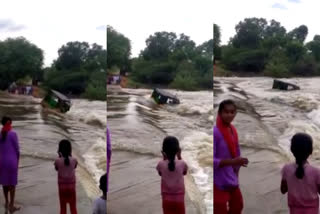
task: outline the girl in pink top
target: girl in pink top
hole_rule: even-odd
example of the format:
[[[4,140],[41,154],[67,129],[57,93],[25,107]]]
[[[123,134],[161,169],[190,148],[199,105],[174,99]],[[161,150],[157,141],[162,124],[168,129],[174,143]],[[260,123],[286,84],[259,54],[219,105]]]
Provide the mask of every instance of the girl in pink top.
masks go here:
[[[319,196],[318,196],[320,188],[320,170],[317,168],[309,164],[307,160],[312,153],[313,149],[313,142],[311,136],[303,133],[299,133],[294,135],[291,141],[291,151],[296,159],[295,163],[286,164],[283,168],[282,171],[281,192],[284,194],[288,192],[288,205],[290,210],[290,214],[318,214],[319,210]]]
[[[163,160],[158,163],[157,168],[158,173],[161,177],[161,186],[162,200],[163,214],[185,214],[184,193],[185,195],[184,177],[187,173],[188,168],[186,163],[181,159],[181,150],[179,146],[179,142],[176,137],[169,136],[164,139],[163,144],[162,152],[163,156]]]
[[[71,214],[77,214],[76,203],[76,186],[75,169],[77,166],[77,160],[71,156],[72,152],[71,143],[67,140],[62,140],[59,145],[58,153],[60,157],[55,160],[55,168],[58,172],[58,185],[59,189],[60,209],[60,214],[67,214],[67,203],[71,204],[70,205]]]

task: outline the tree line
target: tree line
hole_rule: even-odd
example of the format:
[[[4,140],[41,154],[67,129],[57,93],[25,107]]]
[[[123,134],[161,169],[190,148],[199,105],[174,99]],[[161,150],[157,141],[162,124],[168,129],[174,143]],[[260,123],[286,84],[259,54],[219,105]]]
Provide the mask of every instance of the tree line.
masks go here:
[[[106,77],[106,61],[107,53],[100,45],[94,44],[90,45],[86,42],[78,42],[80,41],[69,42],[58,49],[58,58],[48,67],[44,67],[44,52],[34,44],[23,37],[17,38],[9,38],[0,42],[0,90],[6,90],[12,82],[18,81],[21,79],[31,79],[35,82],[42,82],[45,89],[54,89],[66,94],[85,97],[91,99],[106,100],[106,94],[105,81]]]
[[[178,35],[173,32],[168,32],[164,31],[155,33],[146,39],[146,46],[137,57],[131,58],[131,41],[124,35],[120,33],[109,25],[107,32],[107,47],[108,51],[107,60],[107,73],[113,73],[117,71],[121,73],[129,73],[129,77],[131,81],[151,86],[160,86],[188,90],[212,89],[212,70],[213,48],[213,39],[208,40],[202,44],[197,46],[195,42],[191,40],[189,36],[182,34]]]
[[[289,31],[276,20],[272,20],[269,22],[263,18],[246,18],[235,26],[236,33],[229,41],[227,45],[221,45],[221,33],[220,26],[214,25],[214,60],[217,65],[225,69],[235,72],[251,72],[262,75],[277,77],[308,76],[320,75],[320,35],[315,35],[312,41],[305,43],[308,33],[308,27],[305,25],[301,25]]]

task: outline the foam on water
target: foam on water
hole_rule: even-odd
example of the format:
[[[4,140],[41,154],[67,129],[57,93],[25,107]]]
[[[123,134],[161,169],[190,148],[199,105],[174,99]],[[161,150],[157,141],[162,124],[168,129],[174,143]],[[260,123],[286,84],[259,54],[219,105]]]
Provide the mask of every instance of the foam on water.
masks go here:
[[[318,92],[320,89],[320,78],[286,79],[282,80],[297,84],[301,87],[301,90],[293,91],[289,91],[271,90],[273,78],[217,78],[222,81],[219,85],[223,88],[228,88],[228,85],[233,84],[234,87],[238,87],[251,96],[249,100],[242,99],[254,108],[261,116],[261,121],[269,130],[264,130],[274,135],[277,145],[281,147],[283,155],[291,159],[292,159],[292,155],[290,151],[290,141],[293,135],[298,132],[305,132],[311,135],[314,139],[314,155],[320,153],[320,104],[319,106],[320,96]],[[223,93],[219,96],[220,98],[232,95],[229,90],[223,90]],[[250,144],[251,140],[245,140],[244,145]],[[238,98],[240,96],[232,96]],[[265,148],[269,147],[267,144]]]
[[[21,155],[33,158],[53,161],[57,156],[58,142],[62,139],[70,139],[73,147],[73,155],[79,160],[79,167],[77,171],[77,175],[81,183],[83,183],[88,195],[96,197],[99,192],[97,184],[98,178],[101,174],[105,172],[104,167],[106,156],[106,142],[105,138],[106,118],[106,103],[98,101],[91,102],[87,100],[77,99],[72,100],[73,105],[68,113],[63,114],[47,111],[41,107],[40,103],[41,99],[36,99],[29,96],[14,96],[7,94],[1,94],[0,101],[0,110],[11,116],[14,120],[13,127],[18,132],[20,141]]]
[[[107,123],[105,114],[106,110],[106,106],[105,102],[101,101],[75,100],[73,100],[73,104],[70,110],[67,115],[73,119],[81,123],[84,123],[89,126],[92,131],[95,130],[94,138],[90,138],[91,142],[89,144],[90,146],[83,152],[82,156],[84,159],[85,168],[91,175],[94,179],[97,185],[98,184],[100,177],[105,171],[105,167],[103,167],[106,161],[106,135],[105,137],[106,129],[106,123]],[[94,109],[89,106],[94,106]],[[89,132],[91,130],[86,130]]]
[[[81,122],[85,122],[87,124],[95,126],[100,126],[98,127],[102,128],[106,127],[106,118],[105,114],[106,110],[106,106],[105,102],[101,101],[97,101],[79,100],[73,100],[71,109],[70,110],[67,114],[77,119]],[[95,108],[93,109],[89,107],[91,106],[95,106]]]
[[[104,165],[106,160],[106,138],[104,137],[99,137],[96,141],[83,156],[85,159],[85,163],[87,167],[87,168],[93,176],[97,184],[99,183],[100,176],[105,173],[105,169]]]
[[[201,207],[206,207],[207,213],[212,213],[213,188],[213,140],[212,131],[213,109],[212,100],[213,96],[212,92],[205,91],[197,92],[185,92],[173,90],[165,90],[171,93],[177,95],[181,103],[178,105],[156,105],[150,96],[153,90],[129,89],[122,89],[129,94],[125,104],[113,102],[119,97],[113,96],[108,101],[108,120],[111,120],[112,134],[114,136],[112,144],[113,149],[117,149],[144,154],[149,154],[160,157],[163,137],[167,135],[174,135],[179,139],[182,150],[182,155],[189,167],[189,173],[193,181],[191,185],[196,189],[195,197],[197,202],[199,202]],[[111,92],[112,96],[118,93],[116,92]],[[119,108],[123,109],[121,112]]]
[[[183,158],[187,161],[189,168],[191,174],[197,186],[203,197],[204,203],[208,214],[213,212],[213,166],[212,168],[213,160],[213,136],[202,132],[193,131],[181,141],[181,146],[183,150]]]

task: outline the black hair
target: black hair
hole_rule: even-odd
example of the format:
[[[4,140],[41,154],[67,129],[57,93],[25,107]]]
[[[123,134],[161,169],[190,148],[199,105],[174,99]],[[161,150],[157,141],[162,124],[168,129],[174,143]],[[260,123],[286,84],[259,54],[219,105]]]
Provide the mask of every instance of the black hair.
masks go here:
[[[234,101],[229,99],[225,100],[224,100],[219,104],[218,113],[221,114],[224,109],[226,105],[232,105],[236,108],[234,109],[237,109],[237,107]]]
[[[64,158],[64,162],[66,166],[70,165],[69,155],[70,157],[72,153],[72,149],[70,141],[69,141],[65,139],[60,141],[59,146],[58,153],[60,153]]]
[[[163,141],[163,146],[162,150],[164,154],[165,153],[169,161],[168,167],[170,171],[174,171],[175,169],[175,157],[180,150],[179,143],[178,139],[175,137],[171,136],[167,136]]]
[[[107,178],[106,173],[100,177],[100,183],[99,188],[102,190],[103,194],[106,194],[107,189],[107,185],[106,181],[107,183]]]
[[[296,160],[296,163],[298,166],[295,174],[298,179],[302,179],[304,176],[304,170],[303,166],[305,162],[312,153],[313,151],[313,141],[311,136],[307,134],[303,133],[298,133],[294,135],[291,140],[291,151],[293,154]]]
[[[2,119],[1,123],[4,127],[8,121],[12,122],[12,119],[10,117],[4,116]],[[5,132],[1,132],[2,136],[2,139],[0,140],[5,141],[7,136],[7,132],[3,131]]]

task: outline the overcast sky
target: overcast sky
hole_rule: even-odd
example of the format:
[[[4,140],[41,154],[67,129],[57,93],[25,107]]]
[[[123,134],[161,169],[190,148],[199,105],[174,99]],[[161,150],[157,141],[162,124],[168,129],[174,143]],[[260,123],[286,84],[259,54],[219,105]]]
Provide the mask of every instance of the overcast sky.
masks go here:
[[[35,0],[21,1],[12,0],[1,2],[0,15],[0,41],[10,37],[23,36],[42,49],[45,53],[45,64],[50,65],[53,60],[57,57],[57,51],[61,46],[69,41],[86,41],[91,44],[95,42],[106,48],[106,26],[110,25],[130,39],[132,43],[132,55],[136,57],[145,46],[145,41],[147,37],[157,31],[172,31],[178,34],[183,33],[190,36],[197,44],[199,44],[212,38],[213,32],[213,16],[212,12],[214,3],[210,0],[200,1],[164,0],[160,1],[150,0],[126,1],[120,0],[113,1],[81,0],[69,0],[65,1],[59,0],[52,1],[44,0],[39,1]]]
[[[312,40],[315,34],[320,34],[320,26],[318,22],[320,16],[319,12],[320,0],[240,0],[242,1],[231,0],[215,1],[215,8],[219,8],[214,16],[214,22],[221,27],[222,39],[222,43],[225,44],[229,41],[229,38],[235,35],[235,25],[245,18],[252,17],[259,17],[266,18],[269,22],[272,18],[279,22],[289,31],[303,24],[307,26],[309,30],[307,41]]]
[[[263,17],[269,20],[273,18],[280,22],[289,30],[302,24],[306,24],[309,28],[308,40],[312,39],[315,33],[320,33],[320,25],[318,25],[318,12],[320,1],[316,0],[201,0],[194,1],[182,0],[139,0],[135,1],[125,0],[102,1],[94,0],[57,0],[53,1],[45,0],[31,0],[25,1],[12,0],[1,2],[0,15],[0,41],[10,37],[24,36],[43,50],[45,54],[45,65],[49,65],[57,56],[57,51],[61,46],[69,41],[86,41],[91,44],[95,42],[106,48],[106,26],[110,25],[130,39],[132,43],[132,55],[136,57],[145,46],[145,41],[147,37],[157,31],[171,31],[178,34],[184,33],[199,44],[212,38],[212,22],[218,23],[222,30],[222,42],[226,43],[235,33],[235,24],[247,17]]]

